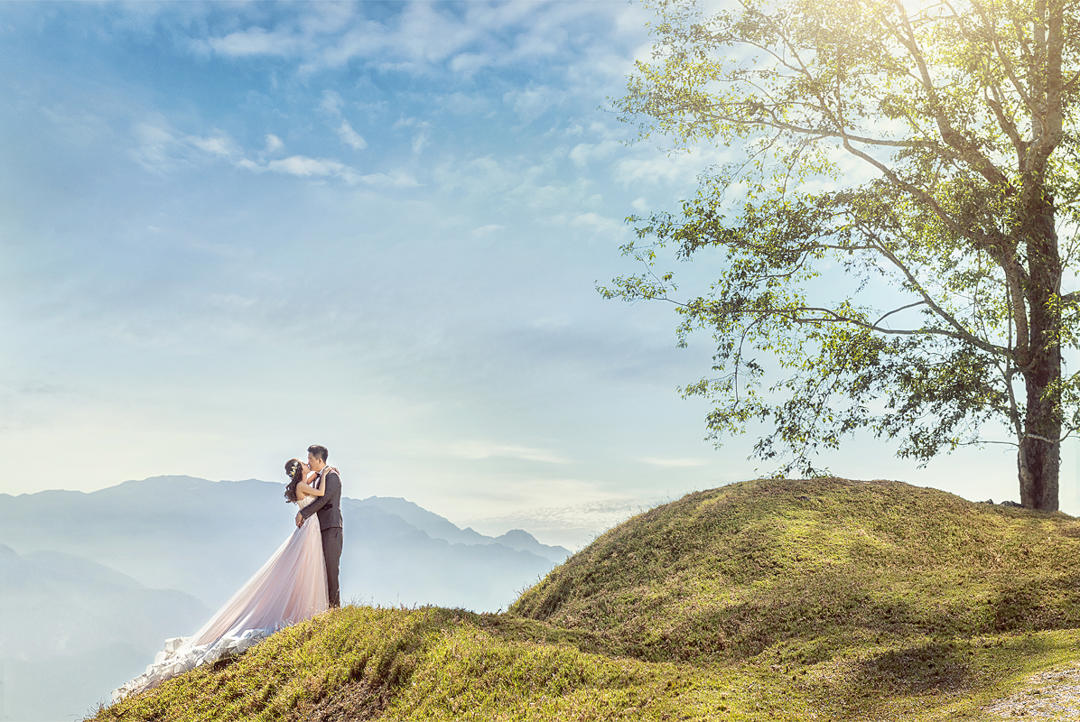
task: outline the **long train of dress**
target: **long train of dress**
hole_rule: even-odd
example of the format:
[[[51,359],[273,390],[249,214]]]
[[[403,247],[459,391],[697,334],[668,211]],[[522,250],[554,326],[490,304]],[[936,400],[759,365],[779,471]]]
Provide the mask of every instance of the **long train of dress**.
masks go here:
[[[111,692],[113,704],[128,696],[147,690],[163,681],[203,664],[211,663],[222,657],[241,652],[280,629],[310,618],[329,608],[327,578],[323,556],[320,524],[317,515],[310,515],[233,596],[192,636],[169,638],[144,673]],[[301,508],[314,501],[315,497],[306,495],[296,504]]]

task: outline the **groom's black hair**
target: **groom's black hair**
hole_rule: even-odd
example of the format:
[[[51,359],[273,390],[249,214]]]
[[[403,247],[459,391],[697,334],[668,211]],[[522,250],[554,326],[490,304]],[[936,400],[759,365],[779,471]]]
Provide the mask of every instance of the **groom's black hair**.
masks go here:
[[[317,445],[313,445],[308,447],[307,451],[321,460],[321,461],[326,462],[328,455],[328,451],[325,446]]]

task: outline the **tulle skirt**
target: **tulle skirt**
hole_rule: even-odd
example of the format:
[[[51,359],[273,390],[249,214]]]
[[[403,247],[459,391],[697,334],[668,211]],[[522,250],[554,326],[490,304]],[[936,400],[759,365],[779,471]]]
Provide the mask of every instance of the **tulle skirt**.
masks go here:
[[[313,514],[283,542],[258,571],[192,636],[169,638],[144,673],[112,692],[113,704],[129,695],[146,690],[163,681],[195,667],[244,650],[280,629],[310,618],[329,608],[327,578],[322,548],[321,529],[317,515]]]

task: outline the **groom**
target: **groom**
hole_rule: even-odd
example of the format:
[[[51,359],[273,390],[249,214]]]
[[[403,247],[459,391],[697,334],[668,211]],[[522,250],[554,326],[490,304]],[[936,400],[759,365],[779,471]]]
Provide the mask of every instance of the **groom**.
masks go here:
[[[308,448],[308,465],[318,474],[311,482],[312,488],[325,488],[325,494],[297,512],[296,521],[298,528],[313,513],[318,512],[318,518],[321,529],[322,545],[327,575],[329,603],[330,608],[340,608],[339,587],[339,563],[342,547],[342,520],[340,512],[341,482],[338,470],[326,465],[329,450],[319,445],[313,445]]]

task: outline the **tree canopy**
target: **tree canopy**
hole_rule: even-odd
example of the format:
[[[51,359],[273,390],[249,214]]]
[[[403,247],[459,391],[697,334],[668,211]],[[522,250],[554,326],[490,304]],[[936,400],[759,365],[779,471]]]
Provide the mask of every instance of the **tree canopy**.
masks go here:
[[[730,162],[703,176],[698,192],[678,210],[631,217],[637,237],[621,249],[646,265],[641,275],[620,276],[598,290],[608,298],[665,300],[677,304],[680,344],[696,328],[711,330],[717,345],[712,374],[681,389],[714,401],[705,423],[716,444],[757,418],[771,430],[754,445],[754,455],[770,460],[785,446],[792,459],[776,473],[819,473],[812,460],[820,448],[838,448],[842,437],[860,428],[899,442],[898,457],[914,457],[921,465],[964,444],[1014,444],[1022,505],[1056,511],[1061,442],[1080,426],[1080,375],[1063,373],[1062,349],[1078,347],[1080,291],[1062,288],[1063,277],[1076,263],[1080,186],[1077,101],[1080,96],[1080,6],[1056,0],[962,0],[927,3],[869,0],[763,2],[742,0],[728,9],[706,11],[691,0],[659,0],[651,59],[638,60],[625,96],[615,101],[623,120],[637,124],[642,138],[663,136],[677,149],[710,142],[729,149]],[[669,246],[680,261],[694,261],[706,247],[721,253],[710,292],[678,299],[675,271],[659,269]],[[850,280],[850,294],[834,300],[820,286],[828,263]],[[766,372],[766,358],[779,366],[781,379]],[[993,424],[1004,439],[979,436]],[[897,303],[881,306],[883,288]]]

